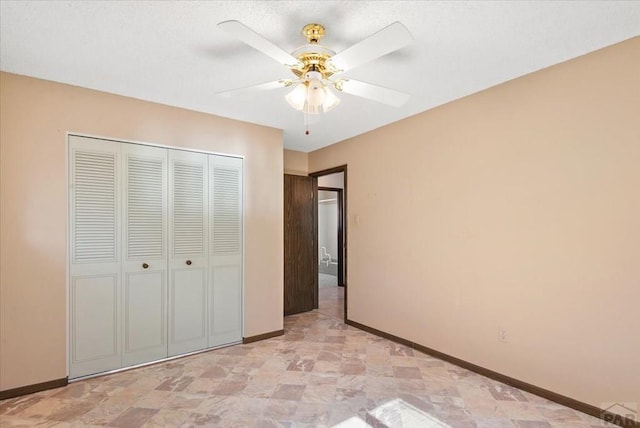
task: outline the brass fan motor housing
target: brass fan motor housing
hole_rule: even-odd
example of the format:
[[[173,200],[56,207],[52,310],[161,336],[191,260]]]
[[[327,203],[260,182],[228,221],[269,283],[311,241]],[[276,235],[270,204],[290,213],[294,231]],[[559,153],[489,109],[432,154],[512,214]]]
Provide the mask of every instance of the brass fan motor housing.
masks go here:
[[[292,53],[304,66],[300,68],[292,68],[292,72],[299,78],[300,78],[310,71],[317,71],[326,79],[338,71],[332,68],[327,64],[327,60],[333,56],[335,52],[318,44],[320,40],[325,34],[325,28],[320,24],[313,23],[303,26],[302,34],[307,38],[308,44],[298,49]]]
[[[309,52],[301,54],[297,57],[304,65],[301,69],[295,68],[290,70],[299,78],[303,76],[310,71],[317,71],[322,74],[323,78],[328,78],[335,73],[330,68],[326,66],[326,61],[332,56],[324,53]]]

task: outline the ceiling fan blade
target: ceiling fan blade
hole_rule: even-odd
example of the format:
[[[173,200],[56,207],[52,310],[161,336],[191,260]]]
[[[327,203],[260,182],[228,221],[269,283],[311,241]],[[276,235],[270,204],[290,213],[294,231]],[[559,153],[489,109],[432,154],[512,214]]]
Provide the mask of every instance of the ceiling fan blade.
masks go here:
[[[287,87],[292,85],[293,82],[290,80],[286,80],[282,79],[276,81],[268,82],[230,90],[222,92],[217,93],[216,96],[228,97],[245,94]]]
[[[348,79],[337,82],[336,88],[344,92],[395,107],[400,107],[408,101],[410,95],[406,93],[356,80]]]
[[[399,49],[411,43],[413,37],[407,28],[401,22],[395,22],[388,26],[330,58],[329,62],[332,66],[341,71],[346,71]]]
[[[240,22],[236,20],[230,20],[221,22],[217,24],[220,29],[233,36],[250,46],[290,68],[301,67],[302,63],[297,59],[262,36]]]

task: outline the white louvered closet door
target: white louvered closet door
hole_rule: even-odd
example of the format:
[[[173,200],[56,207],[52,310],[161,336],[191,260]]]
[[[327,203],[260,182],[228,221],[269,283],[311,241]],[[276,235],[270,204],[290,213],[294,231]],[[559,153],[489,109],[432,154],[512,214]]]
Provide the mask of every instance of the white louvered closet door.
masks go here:
[[[168,284],[167,219],[167,168],[168,149],[131,144],[122,144],[123,170],[123,294],[122,302],[123,315],[123,367],[161,359],[167,357],[167,288]]]
[[[207,309],[208,221],[207,217],[208,205],[208,155],[199,153],[170,150],[169,155],[169,246],[170,250],[169,261],[170,280],[169,285],[169,355],[173,356],[207,348]]]
[[[209,346],[212,347],[240,341],[242,337],[242,276],[243,234],[242,215],[243,208],[242,193],[242,159],[209,155],[209,226],[210,230],[209,255]]]
[[[69,136],[70,182],[70,242],[69,319],[70,323],[69,376],[73,378],[115,369],[121,366],[120,304],[121,282],[120,227],[120,145],[112,142],[82,137]]]

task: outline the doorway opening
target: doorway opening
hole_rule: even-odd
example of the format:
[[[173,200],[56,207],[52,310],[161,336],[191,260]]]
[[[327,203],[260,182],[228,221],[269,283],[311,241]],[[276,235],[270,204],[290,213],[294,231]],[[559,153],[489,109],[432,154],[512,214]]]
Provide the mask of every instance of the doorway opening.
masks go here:
[[[319,287],[334,286],[344,286],[342,243],[342,200],[343,190],[336,188],[322,187],[318,186],[318,246],[319,264],[318,268],[319,276]]]
[[[344,320],[347,320],[347,301],[346,236],[346,175],[347,169],[346,165],[313,173],[309,175],[318,179],[317,196],[317,226],[318,282],[318,312]]]

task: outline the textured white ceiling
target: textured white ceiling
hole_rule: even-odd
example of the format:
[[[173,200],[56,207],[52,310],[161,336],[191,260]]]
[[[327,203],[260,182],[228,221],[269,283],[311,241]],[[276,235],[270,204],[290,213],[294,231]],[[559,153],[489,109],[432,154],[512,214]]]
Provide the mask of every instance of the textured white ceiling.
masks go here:
[[[200,2],[150,1],[1,1],[0,6],[0,68],[4,71],[37,77],[209,113],[283,129],[285,148],[310,151],[371,130],[497,84],[635,36],[640,35],[640,1],[590,1],[474,1],[204,1]],[[416,39],[412,45],[348,72],[346,76],[410,93],[412,98],[404,107],[397,109],[341,93],[342,103],[310,127],[311,133],[305,137],[302,113],[291,109],[283,98],[288,89],[280,89],[228,99],[216,96],[217,92],[292,76],[287,68],[220,31],[215,24],[225,20],[239,20],[287,51],[306,43],[299,31],[306,23],[315,22],[323,24],[328,32],[322,43],[338,52],[395,21],[403,22]]]

